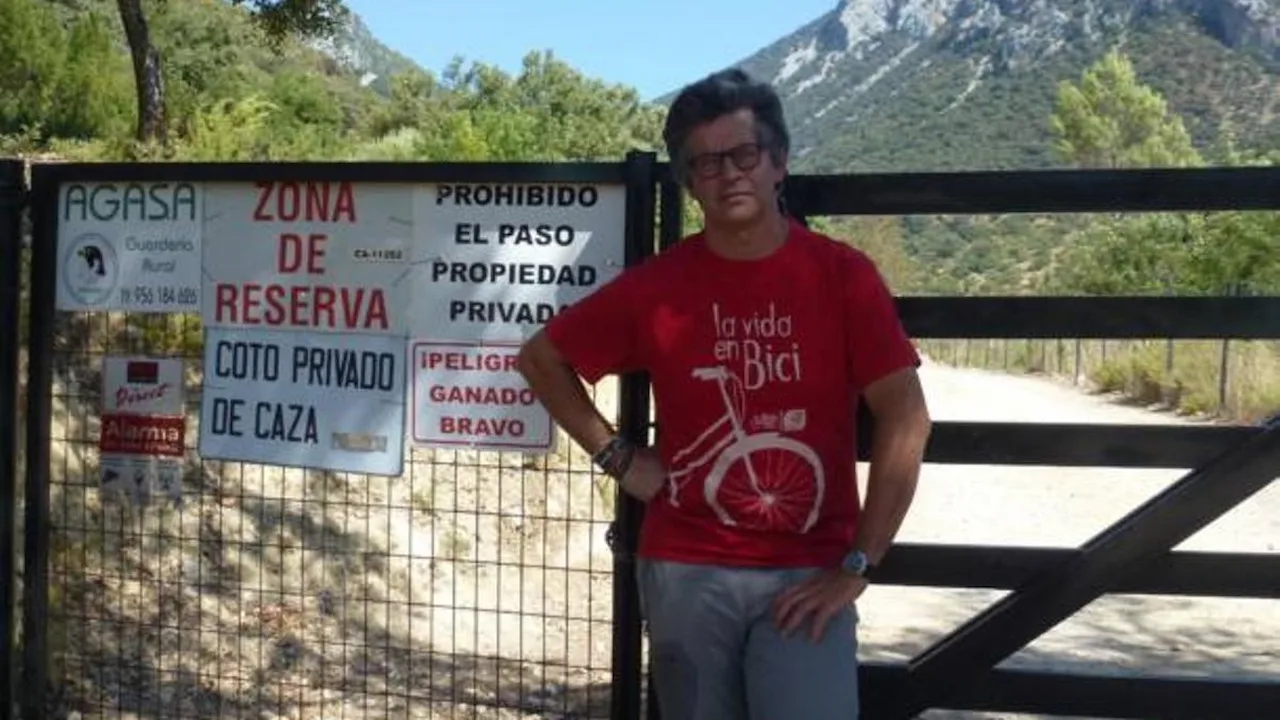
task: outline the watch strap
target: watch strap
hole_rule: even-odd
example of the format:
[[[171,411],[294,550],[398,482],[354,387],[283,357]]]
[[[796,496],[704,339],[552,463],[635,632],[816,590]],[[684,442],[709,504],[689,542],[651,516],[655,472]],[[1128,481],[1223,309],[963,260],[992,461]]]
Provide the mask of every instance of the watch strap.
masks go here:
[[[593,456],[592,461],[601,471],[617,480],[621,480],[628,470],[634,456],[635,448],[630,443],[620,436],[613,436],[610,441]]]

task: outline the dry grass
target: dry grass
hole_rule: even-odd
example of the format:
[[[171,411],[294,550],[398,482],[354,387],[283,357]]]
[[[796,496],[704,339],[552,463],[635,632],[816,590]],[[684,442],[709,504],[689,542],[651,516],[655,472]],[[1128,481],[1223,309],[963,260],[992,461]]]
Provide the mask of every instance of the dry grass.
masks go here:
[[[50,643],[53,716],[102,713],[136,718],[187,717],[318,718],[398,715],[408,717],[608,717],[612,619],[612,558],[604,539],[613,510],[585,455],[562,437],[554,455],[539,457],[469,451],[408,450],[404,475],[386,478],[205,461],[188,452],[182,505],[174,508],[156,497],[145,506],[102,495],[97,488],[97,419],[94,375],[87,366],[56,390],[52,433],[50,606],[45,625]],[[612,412],[613,382],[597,388],[605,412]],[[188,445],[195,446],[200,418],[189,415]],[[187,398],[198,401],[199,378],[193,374]]]

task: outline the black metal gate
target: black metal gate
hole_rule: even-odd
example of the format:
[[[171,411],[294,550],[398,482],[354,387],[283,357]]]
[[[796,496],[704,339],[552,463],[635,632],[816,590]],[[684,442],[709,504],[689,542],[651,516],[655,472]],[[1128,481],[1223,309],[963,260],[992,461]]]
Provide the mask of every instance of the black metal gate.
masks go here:
[[[25,718],[110,714],[147,717],[496,715],[505,710],[546,717],[660,717],[645,682],[644,645],[632,570],[642,507],[611,495],[582,457],[566,448],[557,467],[507,453],[454,453],[412,458],[402,483],[331,473],[306,473],[290,491],[263,466],[204,462],[188,447],[184,476],[188,510],[149,515],[106,508],[93,499],[95,360],[108,352],[186,355],[194,367],[201,362],[193,319],[55,312],[57,190],[65,182],[152,180],[239,182],[274,179],[384,182],[612,183],[626,186],[626,262],[632,264],[681,238],[681,195],[654,154],[633,153],[622,163],[567,165],[518,164],[36,165],[28,201],[20,163],[0,163],[0,327],[19,327],[20,211],[28,207],[34,223],[27,371],[10,331],[0,353],[0,473],[6,500],[0,508],[0,576],[5,579],[0,643],[15,654],[13,591],[22,587],[20,662],[22,692],[0,697],[0,713],[10,713],[16,696]],[[1172,548],[1270,483],[1280,471],[1280,430],[1255,427],[938,422],[927,455],[929,463],[1184,468],[1196,469],[1079,548],[1069,550],[900,544],[885,561],[882,582],[901,585],[1007,589],[1012,593],[904,665],[866,664],[862,678],[867,718],[910,718],[930,708],[1135,718],[1264,717],[1280,707],[1280,683],[1052,674],[996,668],[998,664],[1104,593],[1280,597],[1280,555],[1171,552]],[[788,179],[787,206],[802,216],[1280,210],[1280,167],[1182,170],[799,176]],[[1280,299],[1259,297],[904,297],[899,308],[914,338],[1280,338]],[[652,432],[647,377],[624,378],[609,398],[622,431],[638,441]],[[547,538],[576,532],[612,549],[604,566]],[[402,548],[405,521],[453,524],[433,533],[430,552]],[[516,560],[480,551],[494,536],[520,539]],[[19,451],[15,415],[26,425],[24,493],[14,483]],[[24,503],[22,580],[13,542],[17,502]],[[492,477],[500,490],[487,499],[462,477]],[[568,489],[570,479],[592,489],[585,498]],[[28,389],[25,408],[18,408],[20,378]],[[205,579],[202,566],[215,566],[222,579]],[[439,596],[437,577],[453,594]]]
[[[18,659],[16,655],[17,639],[15,632],[15,598],[19,575],[16,548],[17,483],[16,478],[19,466],[19,410],[20,342],[18,329],[23,325],[20,288],[23,282],[20,271],[23,255],[21,226],[26,197],[25,168],[21,162],[0,159],[0,327],[5,329],[6,340],[0,344],[0,494],[0,575],[0,646],[6,654],[0,671],[0,718],[10,719],[17,699]]]

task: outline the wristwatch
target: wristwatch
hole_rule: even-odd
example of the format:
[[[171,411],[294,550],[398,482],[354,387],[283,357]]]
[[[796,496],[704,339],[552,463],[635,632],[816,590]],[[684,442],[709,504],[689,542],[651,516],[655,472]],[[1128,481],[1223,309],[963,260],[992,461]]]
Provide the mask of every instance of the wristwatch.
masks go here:
[[[843,558],[841,565],[841,569],[854,575],[869,579],[875,569],[875,565],[871,563],[864,551],[860,550],[854,550]]]
[[[593,463],[605,473],[616,480],[621,480],[626,473],[634,456],[635,449],[626,440],[619,436],[613,436],[609,442],[594,455],[592,459]]]

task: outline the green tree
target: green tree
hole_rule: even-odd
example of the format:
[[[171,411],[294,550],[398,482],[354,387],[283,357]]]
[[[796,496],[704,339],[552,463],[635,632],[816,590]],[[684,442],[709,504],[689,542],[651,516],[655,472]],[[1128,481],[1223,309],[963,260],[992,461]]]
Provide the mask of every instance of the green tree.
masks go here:
[[[36,0],[0,0],[0,134],[42,134],[48,124],[49,115],[59,78],[62,74],[66,56],[66,36],[50,6]]]
[[[815,218],[809,223],[814,229],[827,233],[866,253],[875,263],[888,284],[896,292],[909,292],[919,289],[923,278],[919,264],[907,253],[904,243],[904,228],[900,218],[885,216],[852,216],[835,218]]]
[[[137,102],[137,139],[145,143],[154,142],[167,143],[169,127],[166,102],[166,86],[160,53],[155,43],[141,0],[116,0],[131,54]],[[271,42],[277,46],[288,35],[315,37],[330,36],[345,19],[346,9],[340,0],[230,0],[233,5],[248,6]]]
[[[1078,83],[1064,82],[1059,85],[1055,110],[1050,120],[1056,151],[1067,161],[1085,168],[1170,167],[1197,165],[1201,163],[1181,118],[1171,112],[1163,96],[1139,81],[1130,60],[1117,50],[1113,50],[1084,71]]]
[[[1191,230],[1186,218],[1167,214],[1154,214],[1113,220],[1102,220],[1079,231],[1074,242],[1064,254],[1054,279],[1060,289],[1094,295],[1147,294],[1154,295],[1165,294],[1187,282]]]
[[[431,76],[399,78],[393,82],[391,100],[371,115],[371,128],[382,135],[411,129],[417,157],[430,160],[565,161],[619,159],[629,148],[659,149],[662,111],[642,102],[635,90],[589,78],[550,55],[535,52],[526,55],[520,74],[513,76],[492,65],[454,60],[436,82]]]
[[[1262,291],[1280,287],[1280,213],[1215,212],[1209,213],[1154,214],[1101,219],[1074,234],[1057,257],[1054,278],[1055,289],[1092,294],[1163,294],[1172,293],[1217,294],[1241,290]],[[1114,51],[1083,73],[1079,86],[1066,83],[1060,87],[1058,107],[1051,119],[1058,150],[1068,160],[1083,167],[1193,166],[1204,162],[1192,146],[1181,119],[1168,111],[1161,94],[1140,83],[1126,57]],[[1216,152],[1220,163],[1232,165],[1273,161],[1263,157],[1248,157],[1234,149],[1230,132],[1224,130],[1222,147]]]
[[[1170,112],[1161,94],[1140,82],[1128,58],[1114,49],[1083,72],[1078,83],[1065,82],[1059,85],[1056,106],[1050,120],[1056,151],[1067,161],[1082,168],[1111,168],[1197,165],[1202,163],[1180,118]],[[1185,273],[1186,241],[1185,222],[1177,217],[1104,218],[1072,233],[1072,239],[1058,256],[1059,266],[1052,276],[1060,288],[1092,294],[1168,292]]]
[[[133,117],[129,102],[129,83],[128,68],[116,51],[113,38],[102,15],[95,12],[85,12],[76,16],[72,22],[66,46],[66,58],[53,89],[52,101],[48,110],[50,134],[58,137],[84,139],[106,136],[114,136],[126,131]]]
[[[429,72],[410,72],[400,73],[391,77],[388,83],[389,91],[388,101],[372,112],[369,121],[369,130],[376,138],[396,133],[407,128],[414,128],[427,114],[438,91],[436,78]]]

